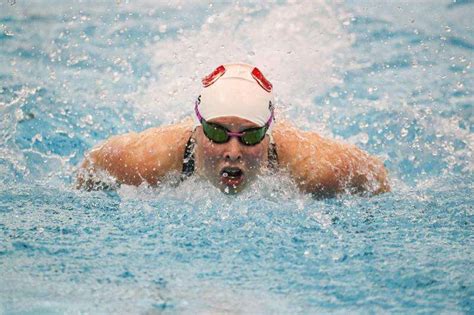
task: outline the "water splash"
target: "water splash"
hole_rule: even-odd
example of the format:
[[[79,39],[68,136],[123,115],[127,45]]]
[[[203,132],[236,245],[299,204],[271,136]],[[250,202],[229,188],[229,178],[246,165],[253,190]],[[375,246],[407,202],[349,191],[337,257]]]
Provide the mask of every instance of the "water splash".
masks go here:
[[[254,4],[220,5],[218,10],[211,9],[203,13],[209,17],[201,25],[179,32],[177,36],[161,40],[149,47],[150,54],[153,55],[153,66],[156,80],[134,98],[144,115],[152,114],[160,117],[164,123],[175,121],[192,112],[193,102],[200,90],[200,79],[218,65],[224,63],[238,61],[246,62],[258,65],[269,79],[273,82],[279,99],[282,114],[285,110],[285,105],[306,107],[311,106],[313,97],[341,79],[333,66],[336,61],[341,62],[345,51],[352,42],[352,37],[342,30],[340,20],[334,9],[324,1],[313,1],[305,3],[293,2],[283,4],[270,4],[258,5]]]

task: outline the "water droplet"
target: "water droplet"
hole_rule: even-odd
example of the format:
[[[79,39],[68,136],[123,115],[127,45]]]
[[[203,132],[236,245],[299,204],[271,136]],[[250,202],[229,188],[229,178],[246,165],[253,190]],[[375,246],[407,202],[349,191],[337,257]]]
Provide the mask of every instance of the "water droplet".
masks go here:
[[[89,114],[81,118],[81,121],[85,123],[85,124],[92,125],[93,123],[93,119],[92,115]]]
[[[394,134],[390,132],[391,133],[389,133],[386,135],[385,136],[386,139],[389,140],[389,141],[394,139]]]
[[[23,120],[25,116],[23,110],[19,108],[19,110],[18,108],[15,112],[15,117],[17,121],[19,121]]]
[[[38,141],[38,142],[42,142],[43,138],[42,140],[42,135],[38,133],[32,138],[31,142],[34,143]]]
[[[400,133],[401,137],[406,137],[408,133],[408,130],[406,128],[402,128]]]
[[[367,133],[361,133],[359,137],[359,142],[362,144],[367,144],[369,140],[369,137]]]
[[[6,27],[8,26],[1,24],[3,25],[0,25],[3,29],[3,34],[6,36],[10,37],[14,36],[13,32]]]

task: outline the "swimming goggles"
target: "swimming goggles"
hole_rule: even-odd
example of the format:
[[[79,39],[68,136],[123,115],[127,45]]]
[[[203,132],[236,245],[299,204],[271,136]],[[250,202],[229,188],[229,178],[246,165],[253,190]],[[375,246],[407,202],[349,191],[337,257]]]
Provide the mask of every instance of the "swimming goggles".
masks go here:
[[[259,127],[246,129],[240,132],[231,132],[226,128],[220,125],[215,123],[207,122],[201,115],[199,111],[198,106],[200,103],[200,97],[199,97],[195,104],[195,111],[196,115],[202,126],[204,133],[208,139],[214,142],[219,144],[228,142],[231,137],[237,137],[241,143],[248,146],[252,146],[257,144],[261,142],[265,137],[266,132],[268,129],[272,121],[274,116],[274,111],[272,105],[270,101],[271,114],[270,117],[263,127]]]

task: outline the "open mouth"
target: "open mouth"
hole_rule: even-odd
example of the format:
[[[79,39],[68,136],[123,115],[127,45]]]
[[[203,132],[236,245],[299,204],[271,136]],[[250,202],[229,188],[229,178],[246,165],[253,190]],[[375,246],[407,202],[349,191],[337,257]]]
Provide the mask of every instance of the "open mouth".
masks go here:
[[[221,176],[227,177],[231,177],[235,178],[239,177],[243,175],[243,171],[239,168],[235,167],[227,167],[223,169],[221,173]]]
[[[235,187],[239,185],[243,181],[244,173],[240,168],[236,167],[226,167],[222,169],[221,174],[221,181],[228,186],[232,186]]]

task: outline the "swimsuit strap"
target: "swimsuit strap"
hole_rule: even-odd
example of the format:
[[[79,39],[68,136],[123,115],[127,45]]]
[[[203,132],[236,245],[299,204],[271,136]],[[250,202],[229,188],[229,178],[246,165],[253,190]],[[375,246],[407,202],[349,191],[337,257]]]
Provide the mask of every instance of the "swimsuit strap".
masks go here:
[[[189,177],[194,174],[195,168],[195,160],[194,153],[195,141],[191,136],[186,145],[184,154],[182,171],[181,178],[183,180]],[[275,143],[269,143],[268,160],[268,165],[271,170],[277,170],[278,164],[278,156]]]
[[[277,170],[278,166],[278,155],[276,150],[276,146],[274,142],[270,142],[269,146],[268,157],[268,165],[269,169],[273,170],[273,171]]]
[[[182,180],[186,179],[186,178],[191,176],[194,172],[195,168],[195,161],[194,154],[195,140],[191,137],[190,137],[186,145],[183,161],[182,174],[181,176]]]

